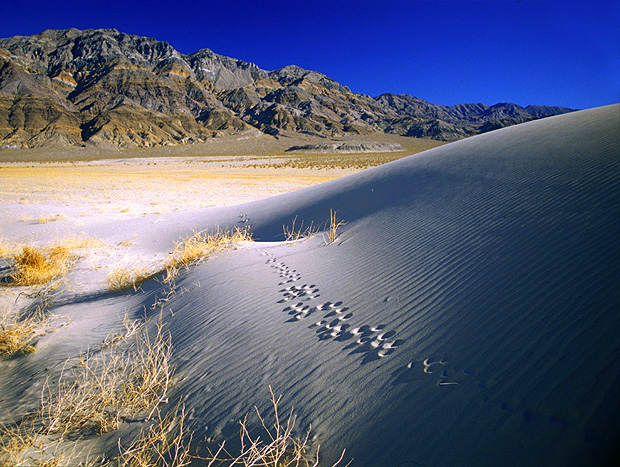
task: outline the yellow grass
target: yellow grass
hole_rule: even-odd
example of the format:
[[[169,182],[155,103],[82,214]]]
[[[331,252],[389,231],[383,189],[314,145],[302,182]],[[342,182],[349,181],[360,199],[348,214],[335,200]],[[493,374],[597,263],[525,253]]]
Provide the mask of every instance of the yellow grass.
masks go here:
[[[42,336],[47,332],[46,328],[51,316],[48,312],[49,302],[49,294],[52,288],[48,288],[39,291],[34,295],[38,297],[33,311],[20,311],[14,308],[14,305],[6,307],[0,313],[0,356],[7,356],[19,354],[29,354],[36,350],[34,346],[36,338]]]
[[[31,344],[33,340],[42,326],[34,319],[28,319],[21,321],[5,322],[4,317],[0,323],[0,355],[4,355],[27,354],[35,351],[35,347]]]
[[[115,267],[106,278],[107,285],[109,290],[115,292],[125,291],[133,288],[135,292],[140,285],[155,275],[144,268],[145,267],[133,268]]]
[[[171,350],[170,335],[163,332],[160,324],[155,335],[152,339],[144,329],[136,337],[135,350],[129,354],[103,353],[86,356],[67,374],[62,374],[53,391],[49,381],[46,385],[42,402],[42,420],[47,433],[60,433],[62,437],[67,433],[92,429],[99,433],[104,433],[118,428],[122,417],[145,412],[147,419],[151,417],[160,403],[165,401],[173,372],[170,362]]]
[[[152,337],[136,321],[125,318],[124,323],[127,331],[124,340],[131,336],[137,336],[130,352],[101,352],[82,357],[79,363],[69,371],[65,371],[57,382],[46,381],[42,394],[41,409],[24,417],[20,422],[7,425],[0,423],[0,465],[52,466],[61,465],[92,465],[87,456],[66,447],[75,445],[71,441],[117,429],[123,418],[140,414],[147,421],[153,419],[154,423],[113,461],[104,461],[103,465],[143,465],[135,462],[139,448],[160,450],[168,463],[156,463],[144,465],[162,465],[180,467],[187,464],[176,461],[187,458],[188,450],[182,443],[188,442],[187,431],[184,427],[185,413],[184,409],[161,419],[158,406],[167,401],[167,394],[173,372],[170,362],[171,350],[170,335],[163,332],[161,323]]]
[[[0,423],[0,466],[26,466],[51,467],[81,465],[95,465],[78,460],[81,456],[73,449],[66,449],[62,439],[53,439],[40,432],[37,417],[27,416],[21,422],[7,425]]]
[[[41,216],[36,219],[36,221],[40,224],[44,224],[50,222],[58,221],[63,219],[66,217],[65,216],[61,214],[56,214],[58,215],[50,216]]]
[[[308,238],[319,232],[321,228],[324,228],[326,232],[326,238],[324,237],[326,244],[331,244],[335,242],[338,237],[338,230],[347,223],[337,217],[337,211],[330,209],[330,219],[320,227],[315,226],[311,221],[310,225],[304,228],[304,222],[303,220],[299,226],[296,226],[297,216],[293,219],[291,227],[283,226],[283,233],[285,238],[285,242],[289,242],[294,243]]]
[[[5,258],[12,257],[15,253],[16,249],[15,245],[9,242],[4,239],[0,238],[0,258]]]
[[[83,236],[71,235],[63,238],[56,243],[56,245],[61,246],[71,251],[76,250],[85,249],[89,249],[102,248],[108,246],[107,244],[102,241],[98,239]]]
[[[328,230],[327,235],[327,244],[331,244],[335,242],[338,236],[338,229],[342,226],[347,224],[343,221],[338,219],[337,216],[337,212],[331,209],[330,210],[330,218]]]
[[[74,263],[77,255],[71,254],[76,250],[106,247],[105,243],[97,239],[74,235],[65,237],[45,247],[38,247],[30,245],[14,245],[0,239],[0,257],[11,258],[10,273],[4,280],[4,285],[17,286],[33,286],[46,284],[66,274]]]
[[[139,434],[127,448],[123,448],[119,439],[119,455],[115,460],[118,467],[182,467],[190,464],[194,456],[190,455],[189,450],[193,434],[185,427],[186,416],[184,406],[162,418],[158,411],[156,422],[146,429],[142,429]]]
[[[285,242],[290,242],[294,243],[301,240],[308,238],[315,234],[320,229],[314,225],[312,221],[309,225],[304,228],[304,221],[301,222],[300,225],[296,226],[297,216],[293,219],[291,227],[283,226],[283,233],[285,238]]]
[[[164,267],[167,272],[167,281],[170,282],[176,275],[179,269],[183,267],[187,267],[200,261],[216,253],[224,251],[235,247],[236,244],[243,241],[252,241],[251,233],[244,229],[235,229],[233,230],[217,231],[213,233],[199,232],[181,241],[176,243],[170,258]]]
[[[71,265],[72,259],[70,255],[70,250],[64,246],[59,245],[43,249],[32,246],[23,246],[21,253],[13,256],[14,263],[12,272],[10,274],[10,284],[17,286],[27,286],[44,284],[66,273]]]
[[[251,467],[255,466],[274,467],[316,467],[319,462],[319,446],[317,446],[315,453],[310,456],[309,430],[303,437],[295,437],[293,433],[295,428],[296,418],[292,409],[286,419],[281,419],[278,408],[282,395],[276,397],[270,385],[271,403],[274,414],[274,425],[269,424],[255,406],[255,412],[264,436],[253,435],[248,427],[248,419],[247,415],[240,423],[240,433],[241,449],[238,455],[227,458],[221,454],[230,455],[222,443],[216,453],[202,460],[208,461],[208,467],[222,465]],[[345,453],[344,449],[341,458],[331,467],[335,467],[343,460]]]

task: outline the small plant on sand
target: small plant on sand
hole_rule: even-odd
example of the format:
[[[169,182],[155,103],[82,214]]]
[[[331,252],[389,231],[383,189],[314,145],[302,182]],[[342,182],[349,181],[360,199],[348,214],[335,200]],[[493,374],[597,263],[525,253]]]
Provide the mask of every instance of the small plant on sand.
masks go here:
[[[120,343],[125,342],[131,337],[137,334],[141,329],[141,328],[146,321],[146,316],[142,319],[131,319],[126,312],[122,320],[123,330],[119,332],[111,332],[104,340],[102,344],[102,349],[103,349],[115,346]]]
[[[10,356],[11,355],[32,353],[36,350],[33,344],[34,340],[45,333],[44,329],[45,325],[48,320],[45,309],[46,305],[38,305],[34,312],[24,317],[20,317],[17,313],[11,313],[5,312],[0,315],[0,355]]]
[[[248,427],[248,419],[247,415],[240,423],[240,431],[241,451],[239,455],[228,458],[219,457],[223,453],[230,456],[222,443],[216,453],[209,456],[204,460],[209,461],[209,466],[222,465],[250,467],[254,466],[277,467],[305,467],[309,466],[316,467],[319,461],[319,445],[314,454],[310,455],[309,431],[302,437],[294,437],[296,418],[292,408],[286,420],[281,420],[278,408],[282,395],[276,397],[270,385],[271,403],[273,408],[275,420],[271,427],[255,406],[255,411],[260,423],[261,428],[265,435],[263,440],[260,436],[253,436]],[[336,467],[344,457],[346,451],[343,451],[341,457],[332,467]]]
[[[297,216],[293,219],[291,227],[283,226],[283,231],[286,242],[294,243],[308,238],[312,236],[320,230],[320,227],[315,227],[312,221],[304,230],[303,221],[299,227],[296,227]],[[338,229],[347,223],[337,218],[337,211],[330,209],[330,219],[322,226],[326,231],[326,238],[324,237],[326,244],[331,244],[335,242],[338,236]]]
[[[107,245],[102,241],[98,239],[82,236],[71,235],[62,238],[62,239],[55,243],[60,245],[70,251],[84,249],[90,249],[106,247]]]
[[[38,420],[30,414],[20,422],[9,425],[0,424],[0,466],[22,466],[55,467],[77,465],[95,465],[87,461],[83,461],[83,452],[76,451],[75,447],[67,448],[63,439],[59,438],[53,439],[40,432]]]
[[[162,418],[158,410],[154,423],[146,429],[142,429],[138,435],[127,448],[123,448],[120,438],[118,442],[119,454],[114,463],[120,467],[182,467],[190,464],[193,458],[189,449],[192,439],[192,432],[189,432],[185,424],[186,420],[185,408],[181,407]]]
[[[71,463],[67,455],[60,454],[59,450],[60,443],[51,441],[44,436],[37,433],[37,426],[36,419],[31,416],[27,416],[19,423],[14,423],[10,425],[0,424],[0,465],[23,466],[50,466],[68,465]]]
[[[327,243],[330,245],[335,242],[338,237],[338,229],[344,225],[346,225],[346,222],[339,220],[336,216],[336,211],[330,208],[329,213],[329,227],[327,231]]]
[[[36,439],[36,434],[33,420],[29,425],[25,421],[18,424],[7,425],[0,423],[0,465],[20,465],[31,464],[32,462],[26,454],[35,447]]]
[[[327,244],[331,244],[335,242],[338,236],[338,230],[341,226],[346,225],[346,222],[337,218],[337,211],[330,209],[330,217],[328,229],[327,234]]]
[[[62,220],[66,217],[65,216],[61,214],[56,214],[58,215],[50,216],[41,216],[35,220],[40,224],[45,224],[49,222],[53,222],[57,221]]]
[[[0,323],[0,355],[4,355],[27,354],[35,351],[35,347],[32,345],[32,341],[36,336],[40,328],[40,324],[36,320],[31,318],[21,321],[8,322],[4,317]]]
[[[317,227],[315,227],[312,221],[309,226],[304,227],[304,223],[303,219],[299,226],[296,226],[297,217],[296,215],[292,222],[292,227],[283,226],[283,231],[285,239],[285,242],[294,243],[305,239],[310,237],[316,233],[320,229]]]
[[[18,422],[7,425],[0,423],[0,465],[34,465],[38,466],[91,465],[90,453],[76,452],[76,442],[94,433],[101,434],[118,428],[124,417],[138,415],[151,426],[130,443],[130,447],[120,451],[118,458],[102,463],[107,466],[125,466],[156,465],[181,467],[187,464],[191,435],[185,427],[185,410],[177,410],[162,419],[159,410],[159,405],[167,401],[167,394],[173,372],[170,365],[171,347],[170,336],[162,331],[162,324],[158,325],[153,337],[149,336],[141,320],[131,320],[126,317],[123,321],[126,331],[124,340],[135,334],[136,340],[131,350],[120,355],[118,348],[105,352],[105,345],[100,352],[82,356],[80,362],[69,371],[64,371],[57,383],[46,382],[43,389],[41,409],[26,415]],[[113,346],[120,342],[114,338]]]
[[[4,239],[0,237],[0,258],[5,258],[12,257],[14,254],[15,246],[10,243]]]
[[[171,281],[176,275],[178,270],[183,267],[187,267],[218,252],[232,248],[238,243],[244,241],[252,241],[251,234],[245,229],[235,229],[233,230],[217,231],[213,233],[199,232],[177,243],[171,256],[165,267],[168,276],[167,281]]]
[[[53,246],[46,249],[42,249],[31,246],[23,246],[21,254],[13,255],[14,264],[10,276],[10,284],[18,286],[42,285],[51,281],[66,273],[71,265],[72,261],[69,249],[63,246]]]
[[[154,338],[150,337],[147,331],[143,329],[137,334],[134,352],[124,354],[100,352],[82,357],[80,362],[67,374],[63,372],[53,392],[48,381],[45,387],[42,400],[42,420],[47,432],[64,434],[70,432],[93,429],[98,433],[103,433],[117,429],[123,417],[145,412],[147,419],[151,417],[160,403],[166,400],[173,372],[170,362],[171,352],[170,336],[164,333],[160,323]]]
[[[132,288],[136,292],[139,286],[154,276],[154,273],[149,272],[144,268],[130,268],[116,267],[110,272],[106,278],[108,289],[113,292],[119,292],[128,290]]]

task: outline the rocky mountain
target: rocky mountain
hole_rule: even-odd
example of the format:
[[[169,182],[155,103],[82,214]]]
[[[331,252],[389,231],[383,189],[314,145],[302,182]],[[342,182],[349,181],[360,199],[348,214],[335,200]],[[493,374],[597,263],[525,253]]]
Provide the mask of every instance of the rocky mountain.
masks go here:
[[[0,39],[0,143],[2,147],[36,147],[48,145],[139,147],[196,143],[221,135],[249,132],[261,132],[275,136],[296,133],[308,133],[330,138],[353,134],[370,134],[378,132],[449,141],[508,125],[569,111],[559,107],[528,106],[524,108],[514,104],[438,106],[407,95],[385,94],[375,98],[356,93],[320,73],[292,66],[273,71],[265,71],[250,63],[219,55],[205,48],[189,55],[181,54],[169,44],[155,39],[121,33],[113,29],[85,30],[46,30],[41,34]]]

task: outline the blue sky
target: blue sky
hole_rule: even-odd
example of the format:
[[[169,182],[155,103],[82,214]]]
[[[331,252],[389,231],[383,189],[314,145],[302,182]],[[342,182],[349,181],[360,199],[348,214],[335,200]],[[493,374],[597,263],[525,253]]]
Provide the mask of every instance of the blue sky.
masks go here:
[[[514,102],[521,105],[536,104],[557,105],[580,109],[620,102],[620,2],[613,0],[276,0],[159,1],[115,0],[91,2],[87,0],[30,0],[26,2],[3,2],[0,6],[0,37],[36,34],[48,28],[115,28],[123,32],[154,37],[168,42],[182,53],[191,53],[205,47],[221,54],[256,63],[261,68],[270,70],[293,64],[320,72],[360,93],[375,96],[386,92],[405,93],[439,104]]]

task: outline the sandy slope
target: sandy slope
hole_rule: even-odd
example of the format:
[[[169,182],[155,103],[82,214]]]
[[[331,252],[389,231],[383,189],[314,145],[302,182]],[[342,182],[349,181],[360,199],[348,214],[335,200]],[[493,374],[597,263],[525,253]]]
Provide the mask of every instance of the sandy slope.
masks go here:
[[[478,136],[327,183],[244,205],[170,213],[154,220],[133,219],[83,226],[84,234],[103,237],[112,245],[138,231],[133,245],[119,254],[129,260],[163,261],[176,240],[195,229],[247,225],[258,241],[204,262],[178,277],[176,294],[166,305],[164,318],[171,333],[178,379],[170,400],[184,402],[196,429],[195,439],[235,440],[238,436],[237,421],[256,403],[265,408],[268,384],[285,396],[285,407],[295,406],[301,429],[311,426],[325,462],[335,461],[344,447],[355,465],[593,465],[609,460],[620,426],[620,292],[618,288],[620,241],[616,225],[620,214],[620,106],[616,105],[541,120]],[[66,359],[101,341],[125,311],[139,316],[164,290],[159,283],[149,282],[141,293],[113,294],[103,292],[88,264],[80,263],[74,282],[93,274],[87,285],[66,291],[54,311],[67,317],[67,325],[39,340],[38,351],[25,359],[12,360],[0,370],[0,411],[28,406],[39,396],[43,366],[53,374]],[[293,220],[322,224],[332,208],[347,222],[336,242],[326,246],[322,234],[295,245],[282,244],[281,229]]]

